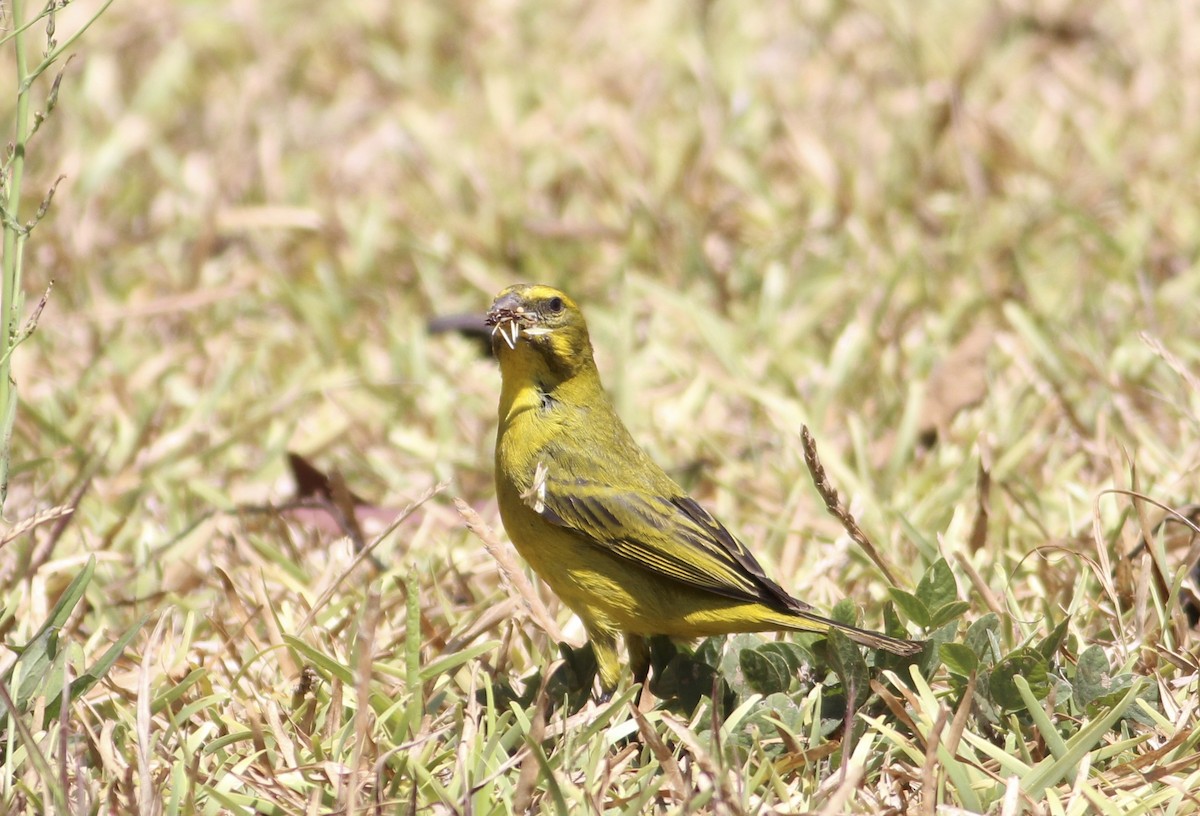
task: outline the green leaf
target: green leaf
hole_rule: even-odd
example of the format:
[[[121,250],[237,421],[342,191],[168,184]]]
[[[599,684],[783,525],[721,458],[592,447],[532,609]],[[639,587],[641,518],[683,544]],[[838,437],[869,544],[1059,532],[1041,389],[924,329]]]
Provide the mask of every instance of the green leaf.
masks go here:
[[[765,696],[773,693],[786,691],[790,683],[791,675],[786,659],[778,653],[756,649],[745,649],[740,654],[741,669],[749,686],[756,692]]]
[[[772,694],[763,699],[758,708],[759,715],[769,722],[784,729],[799,742],[803,742],[803,736],[807,721],[808,709],[799,705],[787,694]]]
[[[931,618],[928,607],[915,595],[895,587],[888,587],[888,592],[894,602],[904,613],[910,619],[924,628],[929,628]]]
[[[726,640],[726,636],[718,636],[710,637],[701,642],[694,654],[695,659],[714,668],[719,667]]]
[[[954,642],[958,632],[959,621],[955,620],[929,633],[926,638],[926,647],[921,654],[917,656],[922,673],[927,679],[932,677],[941,664],[940,649],[942,645]],[[911,661],[911,658],[900,658],[900,660]],[[889,659],[895,659],[895,656],[889,655]]]
[[[1024,709],[1029,715],[1034,727],[1040,734],[1046,746],[1054,756],[1060,757],[1066,754],[1067,750],[1063,737],[1047,713],[1043,708],[1026,679],[1019,674],[1013,676],[1013,681],[1024,703]]]
[[[915,594],[925,605],[927,609],[937,609],[958,599],[956,583],[952,571],[944,558],[940,558],[926,570],[919,583]]]
[[[352,686],[355,680],[353,671],[347,666],[337,661],[293,635],[283,634],[284,643],[293,651],[295,657],[300,658],[302,662],[307,662],[311,663],[328,677],[335,677],[345,684]]]
[[[665,667],[651,676],[650,687],[652,693],[662,701],[665,706],[689,718],[702,700],[712,694],[714,679],[718,677],[717,667],[684,652],[680,652],[669,660]],[[737,701],[726,699],[723,707],[727,710]],[[728,683],[720,683],[721,687],[729,691]]]
[[[1084,650],[1079,657],[1074,680],[1072,696],[1080,711],[1086,711],[1089,704],[1113,691],[1113,687],[1109,660],[1101,647],[1094,645]]]
[[[149,617],[147,613],[106,650],[104,654],[83,673],[73,680],[70,687],[69,697],[73,700],[84,694],[103,678],[117,661],[123,656],[133,638],[140,632]],[[58,716],[62,700],[61,694],[56,693],[53,698],[47,700],[44,722],[48,723]]]
[[[1113,679],[1114,692],[1093,701],[1088,708],[1088,715],[1096,716],[1106,708],[1115,705],[1130,686],[1136,685],[1146,679],[1130,674],[1122,674]],[[1141,690],[1136,696],[1135,700],[1143,700],[1153,709],[1161,713],[1162,707],[1160,701],[1158,684],[1151,682],[1142,683]],[[1135,703],[1124,712],[1121,718],[1132,720],[1147,726],[1155,727],[1155,718]]]
[[[589,677],[594,676],[597,666],[594,653],[589,643],[577,647],[565,642],[558,642],[560,656],[571,672],[580,677]]]
[[[151,705],[151,712],[155,714],[159,713],[164,709],[171,706],[194,686],[208,679],[208,671],[203,668],[196,668],[180,681],[171,685],[164,691],[157,694]],[[199,692],[201,699],[205,699],[203,695],[203,688]],[[186,718],[182,718],[178,721],[186,721]],[[217,699],[211,696],[207,699]],[[194,701],[188,705],[195,705]]]
[[[904,638],[908,636],[907,631],[896,610],[896,604],[892,601],[886,601],[883,607],[884,633],[893,637]]]
[[[563,660],[549,676],[546,681],[547,697],[554,706],[565,699],[569,710],[575,711],[582,707],[591,696],[597,667],[594,653],[589,643],[575,648],[566,642],[559,642],[559,649]]]
[[[33,637],[19,650],[20,656],[3,675],[2,682],[9,686],[17,662],[21,663],[21,684],[15,702],[19,710],[25,711],[28,700],[42,688],[48,698],[54,698],[61,689],[61,679],[56,689],[45,689],[46,676],[59,654],[58,634],[81,599],[94,572],[95,560],[94,555],[67,588]],[[0,718],[1,727],[7,718]]]
[[[798,705],[791,695],[777,692],[763,697],[755,703],[740,721],[735,720],[736,711],[727,719],[727,723],[736,722],[735,727],[730,730],[729,737],[743,750],[760,752],[767,757],[774,759],[784,755],[787,751],[782,743],[769,738],[773,734],[783,731],[789,734],[797,743],[803,744],[807,739],[806,729],[809,725],[810,707]]]
[[[1014,681],[1015,676],[1023,677],[1036,699],[1044,699],[1049,692],[1050,686],[1047,661],[1037,650],[1025,646],[1008,655],[997,665],[991,674],[989,689],[992,699],[1003,708],[1010,711],[1023,710],[1026,706],[1021,694]]]
[[[978,669],[979,660],[976,654],[966,645],[959,643],[944,643],[939,646],[939,651],[942,662],[951,673],[967,678]]]
[[[756,651],[763,653],[769,653],[778,654],[786,663],[790,674],[794,676],[805,666],[815,662],[815,658],[809,650],[796,643],[788,641],[770,641],[757,647]]]
[[[856,705],[861,704],[869,694],[868,669],[860,648],[851,641],[839,630],[830,630],[826,637],[831,665],[841,680],[849,699],[851,690],[853,690]]]
[[[1053,660],[1056,654],[1066,639],[1068,627],[1070,620],[1069,616],[1061,621],[1036,647],[1039,652],[1049,661]]]
[[[1129,673],[1123,673],[1107,679],[1108,688],[1106,692],[1095,697],[1086,707],[1086,712],[1090,715],[1094,715],[1099,711],[1114,705],[1137,680],[1135,676]],[[1130,713],[1138,711],[1135,706]]]
[[[455,652],[428,663],[421,668],[420,673],[421,681],[425,682],[442,674],[448,673],[486,653],[494,650],[500,645],[500,641],[493,640],[475,645],[461,651]]]
[[[1105,734],[1133,705],[1135,700],[1146,687],[1140,683],[1127,691],[1115,705],[1101,716],[1085,725],[1066,742],[1065,750],[1061,756],[1047,756],[1030,769],[1020,780],[1023,791],[1030,797],[1040,798],[1047,787],[1052,786],[1068,776],[1079,764],[1085,755],[1091,752],[1102,741]]]
[[[753,634],[737,634],[728,638],[727,646],[722,656],[718,669],[720,674],[740,699],[744,699],[755,692],[749,683],[742,668],[740,655],[742,651],[756,649],[764,642],[760,636]]]
[[[935,628],[939,627],[949,622],[954,621],[961,617],[970,607],[969,602],[959,601],[952,601],[934,610],[931,615],[930,627]]]
[[[859,624],[858,607],[851,598],[844,598],[832,608],[830,615],[831,619],[840,623],[855,626]]]
[[[964,643],[979,657],[981,665],[991,665],[1000,659],[1000,640],[999,636],[1000,624],[999,616],[994,613],[987,613],[970,625],[964,638]]]

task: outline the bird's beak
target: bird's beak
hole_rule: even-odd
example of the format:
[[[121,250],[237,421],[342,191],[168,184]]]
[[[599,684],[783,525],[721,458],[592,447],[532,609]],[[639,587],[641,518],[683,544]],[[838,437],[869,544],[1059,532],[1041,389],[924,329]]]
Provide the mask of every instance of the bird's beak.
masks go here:
[[[515,349],[522,327],[529,328],[533,325],[534,316],[526,312],[520,297],[513,292],[497,297],[487,315],[486,324],[492,327],[492,333],[493,337],[498,334],[511,349]]]

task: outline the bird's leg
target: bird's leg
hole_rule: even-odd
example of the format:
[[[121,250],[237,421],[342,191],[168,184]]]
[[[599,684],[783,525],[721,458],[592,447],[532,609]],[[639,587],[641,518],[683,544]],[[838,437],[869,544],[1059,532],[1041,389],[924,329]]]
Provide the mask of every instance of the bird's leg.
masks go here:
[[[598,700],[604,702],[611,698],[617,686],[620,677],[621,669],[617,651],[617,635],[614,631],[593,628],[585,626],[595,659],[600,682],[601,694]]]
[[[626,634],[625,639],[634,684],[641,684],[634,704],[639,706],[646,689],[646,684],[650,668],[650,650],[646,639],[640,635]]]

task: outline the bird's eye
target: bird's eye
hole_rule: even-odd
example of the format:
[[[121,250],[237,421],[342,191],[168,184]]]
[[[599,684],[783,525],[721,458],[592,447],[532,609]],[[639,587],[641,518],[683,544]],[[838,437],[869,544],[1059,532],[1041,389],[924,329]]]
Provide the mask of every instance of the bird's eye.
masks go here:
[[[556,296],[550,299],[547,303],[548,310],[552,313],[560,313],[564,308],[564,303],[561,297]]]

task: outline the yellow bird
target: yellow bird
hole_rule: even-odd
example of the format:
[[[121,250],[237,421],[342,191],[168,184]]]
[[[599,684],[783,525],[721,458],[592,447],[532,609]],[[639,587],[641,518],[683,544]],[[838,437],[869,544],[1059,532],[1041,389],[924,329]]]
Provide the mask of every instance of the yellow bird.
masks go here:
[[[739,632],[841,630],[856,643],[902,655],[919,654],[924,643],[897,639],[836,622],[817,614],[768,577],[748,549],[655,464],[631,437],[602,386],[583,313],[565,293],[544,285],[514,285],[499,293],[487,315],[502,376],[495,463],[498,503],[504,527],[519,552],[565,604],[581,618],[593,649],[603,691],[609,695],[620,680],[617,635],[624,635],[635,680],[644,681],[649,671],[648,635],[690,638]]]

